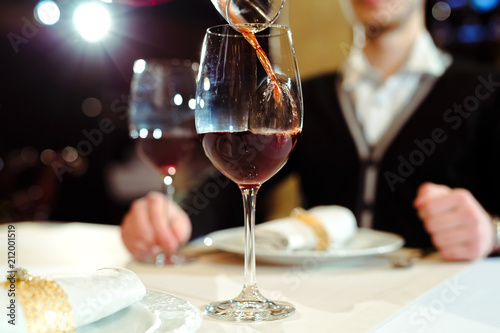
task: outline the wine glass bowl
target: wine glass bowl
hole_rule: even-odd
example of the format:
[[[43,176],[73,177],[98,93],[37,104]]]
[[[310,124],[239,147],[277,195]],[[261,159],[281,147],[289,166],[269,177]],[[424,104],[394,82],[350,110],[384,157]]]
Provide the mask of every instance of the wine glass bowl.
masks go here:
[[[240,186],[259,186],[274,175],[285,163],[293,149],[298,138],[298,131],[276,132],[247,130],[239,132],[223,132],[207,133],[201,134],[202,145],[207,155],[215,167],[225,174],[230,179]]]
[[[257,286],[255,270],[255,240],[254,231],[256,194],[261,185],[279,171],[287,161],[294,148],[302,130],[302,116],[303,112],[300,79],[290,31],[287,27],[272,25],[257,34],[252,28],[241,34],[227,25],[208,28],[203,45],[198,80],[195,111],[196,127],[205,153],[214,166],[239,186],[243,197],[245,241],[244,285],[241,293],[234,299],[212,302],[206,306],[205,311],[210,317],[230,321],[270,321],[285,318],[293,314],[296,309],[289,303],[269,300],[261,294]]]
[[[172,201],[175,192],[174,181],[174,176],[180,168],[184,168],[191,159],[199,143],[198,137],[195,129],[194,117],[196,86],[196,76],[198,65],[186,59],[138,59],[134,63],[129,106],[129,118],[130,136],[135,142],[139,154],[145,160],[154,166],[163,177],[163,188],[168,200],[164,201],[166,206]],[[180,254],[162,250],[162,252],[154,254],[146,260],[157,265],[181,263],[189,259]]]

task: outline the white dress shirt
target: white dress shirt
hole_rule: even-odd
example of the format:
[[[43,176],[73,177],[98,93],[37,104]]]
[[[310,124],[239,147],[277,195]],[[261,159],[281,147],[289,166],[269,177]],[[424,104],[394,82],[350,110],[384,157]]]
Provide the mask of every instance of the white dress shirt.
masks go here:
[[[363,188],[361,194],[362,205],[359,225],[370,229],[373,221],[373,209],[376,199],[378,172],[379,163],[392,141],[432,88],[435,82],[444,72],[452,62],[451,56],[439,50],[435,45],[429,33],[425,30],[417,38],[407,59],[397,72],[386,78],[379,71],[372,67],[361,49],[352,49],[342,69],[342,80],[337,88],[342,111],[354,140],[361,160],[365,166],[363,170]]]
[[[374,146],[389,127],[394,117],[410,102],[420,83],[422,75],[427,74],[437,77],[441,76],[446,69],[451,63],[451,56],[439,50],[435,45],[429,33],[424,30],[418,37],[407,60],[397,72],[386,78],[376,69],[372,67],[361,49],[357,48],[352,49],[342,69],[343,75],[342,90],[351,96],[357,119],[364,133],[365,139],[369,145]]]

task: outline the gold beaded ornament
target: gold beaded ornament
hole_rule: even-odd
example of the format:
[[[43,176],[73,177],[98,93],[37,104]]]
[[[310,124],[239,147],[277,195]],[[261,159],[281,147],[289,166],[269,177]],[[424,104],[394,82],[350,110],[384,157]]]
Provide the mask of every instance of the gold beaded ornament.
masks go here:
[[[329,247],[330,243],[329,236],[321,221],[312,215],[302,208],[294,208],[291,213],[291,217],[297,218],[302,222],[309,226],[313,231],[315,235],[316,241],[316,247],[315,249],[319,251],[324,250]]]
[[[7,290],[11,285],[10,281],[14,276],[15,282],[15,286],[16,302],[23,308],[27,323],[27,332],[32,333],[72,333],[76,332],[75,316],[65,291],[60,287],[58,283],[48,278],[30,275],[25,269],[18,269],[12,274],[8,275],[8,280],[2,284]]]

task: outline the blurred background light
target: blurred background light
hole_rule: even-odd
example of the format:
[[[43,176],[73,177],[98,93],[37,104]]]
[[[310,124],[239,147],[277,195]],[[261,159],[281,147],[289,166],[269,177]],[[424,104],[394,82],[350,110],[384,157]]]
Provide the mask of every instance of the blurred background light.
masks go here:
[[[45,25],[52,25],[58,22],[60,18],[61,13],[59,8],[57,4],[53,1],[49,0],[43,0],[38,3],[35,8],[34,12],[34,16],[37,21]]]
[[[471,6],[476,10],[480,12],[484,12],[489,11],[493,9],[498,6],[500,0],[471,0]]]
[[[82,104],[82,111],[86,116],[91,117],[95,117],[99,115],[101,113],[102,109],[102,104],[99,99],[93,97],[89,97],[84,100]]]
[[[134,73],[140,74],[143,73],[146,67],[146,61],[143,59],[139,59],[134,62],[134,64],[133,69]]]
[[[143,128],[139,130],[139,137],[142,138],[147,138],[148,134],[148,130],[144,128]]]
[[[208,77],[205,77],[203,83],[203,88],[206,92],[207,91],[210,89],[210,81]]]
[[[435,3],[432,9],[432,15],[435,19],[439,21],[443,21],[449,18],[451,14],[451,8],[449,4],[443,1],[442,1]]]
[[[41,152],[40,157],[41,162],[45,165],[49,165],[57,158],[57,154],[51,149],[46,149]]]
[[[75,10],[73,18],[76,28],[84,39],[90,42],[95,42],[101,40],[108,32],[111,26],[111,17],[107,9],[102,4],[95,2],[89,2],[79,5]]]
[[[176,94],[173,101],[175,105],[180,106],[182,104],[183,100],[182,96],[180,94]]]
[[[77,150],[75,148],[68,146],[62,150],[62,157],[64,160],[65,161],[69,163],[76,161],[79,155]]]
[[[137,130],[133,129],[131,129],[130,132],[130,134],[129,134],[132,139],[137,139],[139,136],[139,132]]]
[[[153,137],[156,139],[160,139],[162,136],[162,130],[159,128],[155,128],[157,129],[154,129],[153,133]]]
[[[468,0],[446,0],[446,4],[447,2],[451,8],[457,8],[464,7],[468,5]]]
[[[457,33],[457,39],[462,43],[476,43],[482,41],[486,35],[485,30],[483,26],[479,24],[464,24],[458,28]]]

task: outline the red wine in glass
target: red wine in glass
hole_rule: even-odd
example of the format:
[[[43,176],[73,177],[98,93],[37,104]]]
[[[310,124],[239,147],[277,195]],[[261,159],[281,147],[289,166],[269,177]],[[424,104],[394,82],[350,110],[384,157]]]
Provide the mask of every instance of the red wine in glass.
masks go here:
[[[216,168],[241,187],[254,186],[258,186],[270,178],[279,171],[288,159],[290,154],[294,148],[300,133],[298,130],[280,132],[247,130],[239,132],[212,132],[200,134],[201,141],[204,151]]]
[[[137,138],[139,149],[144,156],[159,170],[162,175],[166,176],[168,175],[173,176],[180,164],[189,160],[192,156],[193,151],[198,143],[198,138],[195,133],[186,133],[181,135],[165,133],[161,137],[156,138],[151,134],[144,138]]]

